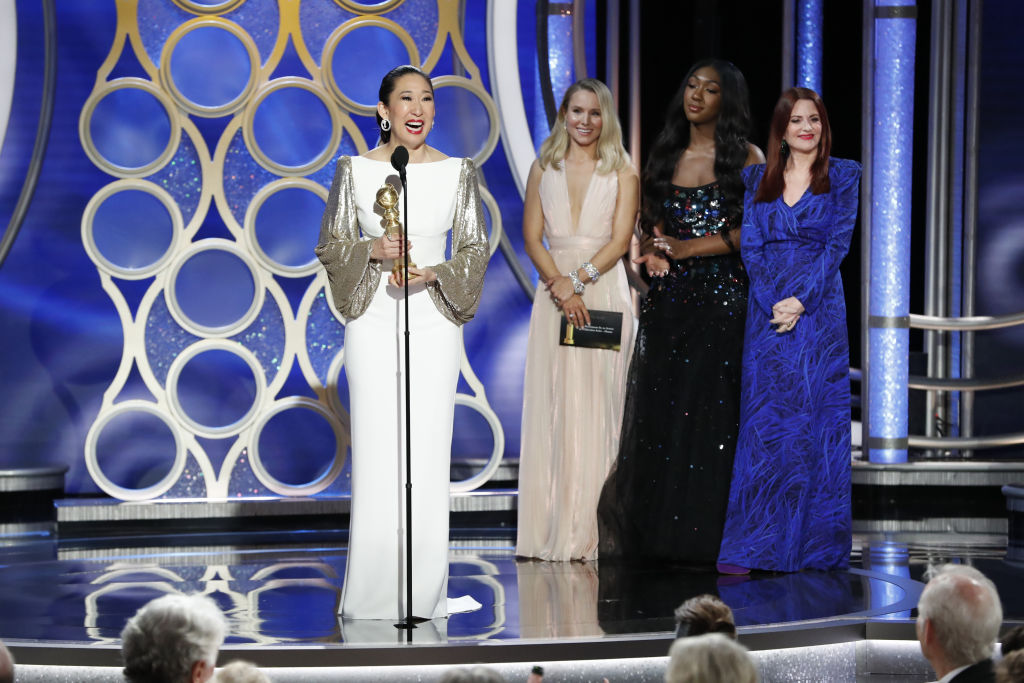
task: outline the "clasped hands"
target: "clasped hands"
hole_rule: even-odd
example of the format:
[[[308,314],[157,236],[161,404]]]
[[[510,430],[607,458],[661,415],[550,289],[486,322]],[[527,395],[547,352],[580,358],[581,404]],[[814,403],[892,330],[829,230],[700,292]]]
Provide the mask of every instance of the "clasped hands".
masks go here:
[[[689,257],[689,246],[682,240],[664,235],[659,228],[655,226],[653,235],[646,236],[640,243],[641,256],[633,259],[633,263],[642,264],[646,267],[647,274],[652,277],[661,277],[668,274],[670,266],[670,260],[684,259]]]
[[[591,322],[589,312],[580,295],[576,294],[571,280],[568,276],[560,275],[545,280],[544,285],[556,306],[564,313],[571,324],[578,327],[588,326]]]
[[[412,246],[411,242],[400,237],[393,238],[386,234],[373,240],[370,257],[375,260],[399,260]],[[410,276],[409,281],[409,286],[436,281],[437,277],[435,271],[428,267],[413,267],[409,266],[408,271]],[[404,286],[404,279],[401,272],[392,272],[389,276],[388,281],[390,285],[398,287]]]
[[[775,303],[772,308],[773,316],[769,323],[776,326],[776,333],[784,333],[793,329],[805,310],[803,304],[795,297],[792,296]]]

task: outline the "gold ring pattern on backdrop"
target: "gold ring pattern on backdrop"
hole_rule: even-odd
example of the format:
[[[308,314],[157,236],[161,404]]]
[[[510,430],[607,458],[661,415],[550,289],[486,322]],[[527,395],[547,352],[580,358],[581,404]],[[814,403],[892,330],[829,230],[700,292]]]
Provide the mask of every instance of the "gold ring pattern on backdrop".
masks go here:
[[[148,278],[161,271],[174,256],[183,230],[183,220],[178,206],[171,195],[161,187],[149,181],[137,179],[122,179],[113,182],[99,190],[90,200],[83,213],[82,222],[82,240],[88,256],[99,269],[111,276],[127,280],[136,280]],[[167,211],[171,219],[172,229],[170,243],[162,255],[151,263],[144,266],[129,268],[113,263],[103,255],[95,241],[94,222],[97,210],[108,198],[124,191],[139,191],[147,193],[156,198]]]
[[[347,433],[336,414],[320,403],[307,397],[294,396],[278,400],[265,412],[259,418],[254,425],[249,450],[250,463],[257,478],[269,489],[275,493],[285,496],[307,496],[316,494],[326,488],[340,473],[346,460],[345,456],[349,441]],[[282,482],[270,474],[261,460],[258,444],[263,429],[270,420],[277,415],[288,410],[308,410],[322,417],[329,425],[334,433],[336,445],[331,465],[325,472],[312,481],[304,484],[296,485]]]
[[[249,102],[243,113],[242,125],[244,142],[253,158],[266,169],[283,176],[303,176],[319,170],[332,159],[339,145],[342,133],[341,115],[326,97],[324,91],[314,82],[304,78],[288,76],[272,80],[258,90]],[[290,88],[297,88],[313,94],[324,106],[331,119],[331,136],[321,152],[311,160],[303,164],[292,166],[281,164],[270,158],[259,146],[254,131],[254,117],[261,103],[271,94]]]
[[[222,438],[237,435],[248,426],[258,417],[266,388],[263,369],[255,355],[239,342],[225,339],[201,339],[182,350],[171,364],[166,378],[167,402],[171,413],[194,434],[209,438]],[[252,404],[243,416],[230,424],[222,425],[205,425],[192,418],[182,404],[178,391],[178,384],[182,371],[189,362],[200,355],[210,351],[223,351],[233,354],[245,362],[252,374],[256,389]]]
[[[321,67],[323,79],[332,95],[345,110],[366,116],[372,116],[376,113],[377,100],[370,103],[361,103],[344,94],[333,71],[333,60],[336,50],[343,39],[354,31],[371,27],[377,27],[388,31],[399,39],[408,52],[409,64],[420,65],[418,49],[410,34],[397,23],[382,17],[357,17],[346,22],[333,31],[326,41],[321,58]]]
[[[265,286],[250,255],[240,248],[236,242],[219,238],[208,238],[191,244],[176,256],[169,268],[168,278],[165,284],[164,295],[170,315],[182,328],[194,335],[205,338],[225,338],[242,332],[254,321],[262,308],[265,297]],[[250,305],[245,313],[234,322],[217,326],[204,325],[192,320],[185,312],[178,301],[175,284],[182,267],[195,256],[206,251],[221,251],[232,255],[244,264],[252,277],[254,294]]]
[[[405,0],[381,0],[377,2],[357,2],[354,0],[334,0],[338,5],[347,10],[357,14],[377,14],[387,12],[400,6]]]
[[[217,15],[229,12],[239,7],[247,1],[245,0],[223,0],[216,4],[196,2],[189,0],[172,0],[175,4],[189,12],[206,15]]]
[[[261,246],[256,233],[256,219],[265,201],[278,192],[290,189],[302,189],[314,194],[327,204],[328,192],[322,185],[303,177],[277,179],[265,185],[257,192],[250,202],[244,218],[243,233],[246,244],[262,265],[276,275],[291,277],[307,276],[316,273],[321,265],[311,250],[309,262],[300,266],[289,266],[271,258]]]
[[[94,480],[101,489],[115,498],[132,501],[151,499],[164,493],[172,487],[184,470],[186,462],[186,448],[178,427],[170,417],[165,407],[147,401],[135,400],[122,401],[102,412],[91,426],[86,437],[84,453],[87,469]],[[175,445],[173,462],[166,475],[152,485],[141,488],[122,487],[108,478],[99,464],[98,444],[100,436],[105,428],[117,418],[132,413],[142,413],[155,417],[167,426],[173,437]]]
[[[165,38],[141,29],[149,19],[138,2],[120,2],[109,55],[97,69],[97,80],[79,118],[79,135],[88,158],[99,168],[118,179],[92,196],[82,221],[82,242],[121,321],[124,339],[121,363],[104,393],[102,404],[85,440],[85,461],[92,479],[104,492],[123,500],[145,500],[161,496],[184,495],[212,498],[259,494],[261,488],[279,495],[309,495],[326,489],[339,478],[349,447],[349,416],[337,386],[344,378],[344,323],[327,292],[326,276],[314,260],[296,267],[276,262],[261,248],[254,227],[261,206],[276,192],[296,187],[326,197],[327,166],[343,148],[345,153],[364,153],[368,148],[361,128],[371,130],[376,102],[360,103],[346,93],[345,74],[332,72],[341,40],[359,27],[389,31],[404,47],[412,62],[429,74],[435,71],[450,41],[454,75],[433,76],[435,88],[457,87],[475,94],[487,112],[490,127],[472,156],[479,170],[481,197],[490,218],[489,247],[493,255],[503,232],[500,208],[487,188],[482,166],[496,149],[500,129],[497,110],[465,45],[459,3],[446,0],[437,4],[437,25],[429,53],[423,58],[408,28],[382,15],[402,5],[403,0],[372,2],[335,0],[336,5],[358,16],[330,31],[318,60],[308,48],[299,2],[274,3],[278,12],[266,20],[251,12],[236,22],[220,16],[243,6],[245,0],[227,0],[219,3],[173,0],[175,5],[196,17],[180,24]],[[165,149],[139,167],[125,168],[104,157],[93,142],[90,128],[97,105],[111,93],[124,88],[137,88],[156,98],[167,115],[170,133]],[[99,250],[92,227],[97,211],[108,198],[123,190],[140,190],[154,196],[170,213],[173,230],[170,247],[139,269],[111,263]],[[227,350],[243,360],[256,379],[257,395],[245,415],[230,425],[200,425],[182,408],[177,383],[185,363],[206,350]],[[174,291],[179,271],[193,255],[208,250],[220,250],[240,259],[253,279],[253,303],[238,320],[219,326],[197,324],[184,313]],[[226,30],[243,44],[251,71],[243,87],[241,70],[230,102],[201,104],[187,99],[173,81],[170,62],[183,37],[204,26]],[[313,94],[327,110],[332,129],[321,153],[295,167],[273,160],[260,148],[253,129],[256,112],[266,97],[284,88],[300,88]],[[150,414],[165,422],[174,437],[174,453],[166,453],[171,469],[155,484],[134,488],[113,482],[101,469],[96,444],[112,419]],[[334,455],[314,481],[296,485],[277,480],[266,467],[257,442],[273,416],[287,409],[311,410],[327,419],[335,436]],[[452,482],[453,492],[477,487],[498,467],[504,448],[504,432],[463,349],[461,370],[470,392],[457,394],[457,404],[481,413],[493,434],[494,446],[485,468],[464,482]],[[239,340],[265,310],[268,295],[276,304],[277,335],[283,335],[283,348],[274,348],[274,364],[261,368],[260,355]],[[181,191],[172,185],[182,179],[181,170],[168,177],[165,167],[183,150],[183,132],[195,148],[194,157],[186,158],[188,178],[199,186],[185,211]],[[200,341],[150,356],[166,322],[164,314]],[[316,397],[277,397],[296,364]],[[137,305],[130,305],[114,279],[138,279],[153,278]],[[230,115],[218,138],[207,141],[190,116],[204,117]],[[134,56],[148,77],[107,80],[126,54]],[[199,437],[233,438],[220,465],[215,466]],[[300,301],[292,304],[278,279],[310,276]],[[291,45],[307,74],[275,77]],[[126,394],[134,367],[153,398],[144,400]],[[277,37],[262,65],[254,37],[263,30]],[[201,237],[211,218],[226,225],[230,237]],[[232,173],[246,173],[228,188],[223,175],[230,156]],[[160,362],[174,367],[162,381]]]
[[[167,164],[177,151],[180,142],[181,124],[179,111],[168,94],[150,81],[134,77],[125,77],[104,83],[95,89],[84,105],[79,120],[79,136],[86,154],[95,165],[111,175],[118,177],[142,177],[157,172]],[[138,167],[127,167],[121,166],[105,158],[96,147],[91,134],[91,125],[94,112],[100,101],[112,93],[124,89],[137,89],[152,95],[163,107],[167,115],[170,133],[168,141],[162,152],[150,162]]]
[[[218,117],[233,113],[244,107],[256,86],[260,70],[260,58],[256,44],[250,35],[239,25],[226,19],[225,18],[197,18],[186,22],[175,29],[166,40],[160,58],[159,77],[161,85],[181,108],[189,113],[205,117]],[[181,92],[174,80],[171,68],[174,51],[185,37],[192,32],[204,28],[213,28],[225,31],[239,40],[242,44],[249,59],[249,77],[241,92],[229,101],[215,106],[207,106],[192,101]]]
[[[458,88],[469,92],[476,96],[485,109],[488,115],[488,134],[481,148],[472,155],[473,162],[479,167],[489,158],[495,149],[499,138],[500,129],[497,108],[493,100],[478,82],[463,77],[451,75],[447,75],[432,78],[435,91],[450,87]],[[442,121],[440,125],[448,125],[441,112]]]

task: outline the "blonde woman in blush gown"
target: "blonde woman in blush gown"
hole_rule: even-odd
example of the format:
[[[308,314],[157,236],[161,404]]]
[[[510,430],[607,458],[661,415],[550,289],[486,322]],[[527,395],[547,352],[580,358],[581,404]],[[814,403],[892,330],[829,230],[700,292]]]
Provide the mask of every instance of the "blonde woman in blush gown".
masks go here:
[[[631,299],[622,258],[628,249],[637,215],[640,182],[622,145],[620,128],[608,88],[598,80],[584,79],[570,87],[562,100],[555,125],[531,169],[527,185],[523,226],[525,247],[541,278],[531,314],[525,378],[519,480],[517,555],[545,560],[595,560],[598,542],[596,511],[598,498],[608,470],[618,450],[627,363],[631,355],[633,336]],[[579,328],[590,322],[590,310],[622,312],[621,350],[567,347],[558,345],[562,316]]]

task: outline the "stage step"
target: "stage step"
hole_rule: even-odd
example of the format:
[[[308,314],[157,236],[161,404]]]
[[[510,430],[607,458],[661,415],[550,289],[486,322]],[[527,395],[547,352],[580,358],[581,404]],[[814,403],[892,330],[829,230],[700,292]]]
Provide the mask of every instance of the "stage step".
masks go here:
[[[177,532],[212,533],[220,534],[257,529],[272,531],[299,529],[314,531],[343,531],[347,529],[351,498],[346,495],[303,498],[257,498],[210,500],[190,500],[186,499],[125,502],[110,498],[64,499],[55,501],[58,535],[64,540],[95,536],[99,531],[106,535],[151,535],[156,531],[167,533]],[[450,502],[452,528],[504,528],[515,524],[517,492],[511,489],[482,489],[469,492],[452,493]]]

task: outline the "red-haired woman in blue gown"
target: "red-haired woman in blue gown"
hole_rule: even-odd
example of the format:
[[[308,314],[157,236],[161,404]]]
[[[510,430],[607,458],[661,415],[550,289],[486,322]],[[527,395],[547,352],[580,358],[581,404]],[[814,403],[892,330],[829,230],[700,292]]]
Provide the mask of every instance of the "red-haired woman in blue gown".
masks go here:
[[[767,164],[750,166],[743,171],[746,187],[740,251],[750,279],[748,311],[744,336],[740,426],[718,570],[737,574],[749,569],[796,571],[806,568],[825,570],[847,566],[851,547],[849,354],[844,293],[838,266],[849,250],[857,210],[860,167],[856,162],[830,157],[831,133],[824,104],[814,91],[794,87],[783,94],[776,105],[771,125]]]

